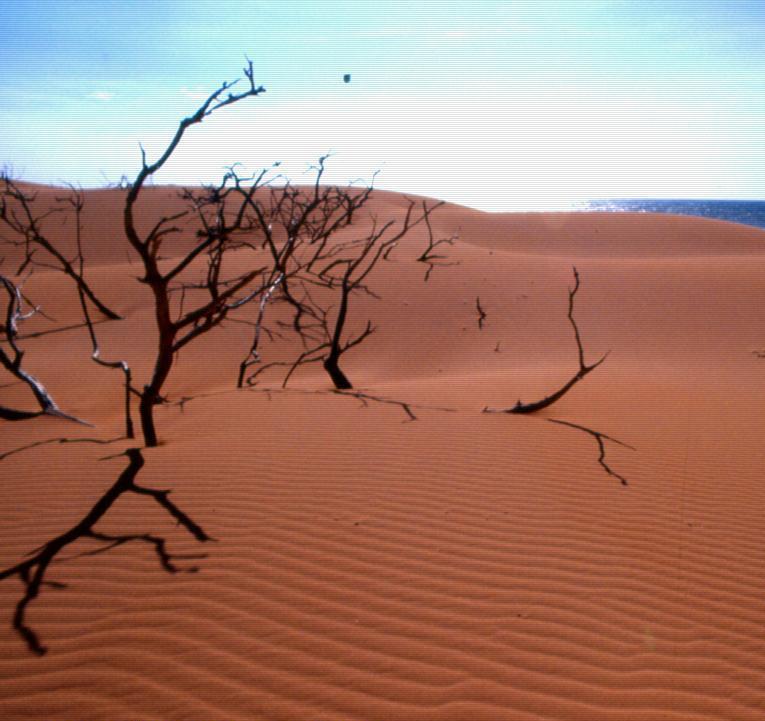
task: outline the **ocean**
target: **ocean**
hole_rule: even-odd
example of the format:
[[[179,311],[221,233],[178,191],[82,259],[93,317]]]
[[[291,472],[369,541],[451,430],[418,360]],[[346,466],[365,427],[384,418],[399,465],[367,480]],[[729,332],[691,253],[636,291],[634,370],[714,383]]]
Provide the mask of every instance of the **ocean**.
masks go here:
[[[682,200],[660,199],[610,199],[583,201],[575,204],[574,209],[585,211],[642,212],[657,212],[706,217],[739,223],[765,229],[765,200]]]

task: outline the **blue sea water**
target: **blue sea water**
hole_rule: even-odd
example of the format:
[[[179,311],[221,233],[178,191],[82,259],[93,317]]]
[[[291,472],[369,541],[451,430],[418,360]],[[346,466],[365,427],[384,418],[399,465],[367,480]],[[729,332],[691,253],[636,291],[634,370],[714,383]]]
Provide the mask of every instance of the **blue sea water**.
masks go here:
[[[706,217],[744,224],[765,229],[765,200],[688,200],[656,199],[608,199],[604,200],[588,200],[576,204],[576,210],[627,212],[657,212]]]

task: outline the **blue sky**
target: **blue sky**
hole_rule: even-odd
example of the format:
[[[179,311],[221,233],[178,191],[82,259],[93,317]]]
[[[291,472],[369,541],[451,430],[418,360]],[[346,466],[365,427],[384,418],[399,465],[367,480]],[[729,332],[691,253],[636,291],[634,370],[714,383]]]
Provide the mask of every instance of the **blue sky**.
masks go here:
[[[252,170],[280,161],[295,181],[320,154],[333,151],[328,180],[341,183],[379,171],[379,187],[443,198],[489,210],[554,207],[577,198],[628,197],[676,197],[765,198],[765,2],[761,0],[538,0],[530,1],[204,0],[68,1],[0,0],[4,27],[0,56],[0,160],[25,179],[40,182],[73,181],[88,187],[136,174],[140,160],[137,143],[142,142],[151,157],[162,149],[182,117],[194,111],[204,93],[240,75],[245,53],[254,61],[256,79],[268,93],[226,109],[195,128],[156,182],[193,183],[216,181],[226,165],[239,161]]]

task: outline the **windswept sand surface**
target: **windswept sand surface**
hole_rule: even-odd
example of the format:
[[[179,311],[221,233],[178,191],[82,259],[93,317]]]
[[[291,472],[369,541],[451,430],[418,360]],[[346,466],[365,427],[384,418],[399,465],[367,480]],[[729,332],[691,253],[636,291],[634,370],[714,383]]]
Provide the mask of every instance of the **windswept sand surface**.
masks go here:
[[[408,403],[414,422],[401,406],[334,395],[320,366],[301,369],[285,392],[275,372],[252,390],[234,391],[237,368],[249,341],[250,328],[233,322],[182,353],[167,391],[176,404],[157,411],[162,447],[146,451],[137,484],[173,491],[171,499],[215,541],[199,543],[149,496],[122,495],[96,528],[102,535],[163,537],[180,573],[163,571],[152,543],[138,539],[92,555],[105,545],[82,539],[45,576],[66,588],[45,587],[27,608],[27,621],[49,650],[35,657],[11,624],[24,587],[17,577],[0,581],[0,717],[5,720],[130,721],[484,721],[509,720],[740,721],[765,719],[765,360],[755,352],[765,350],[765,232],[716,221],[644,214],[487,214],[449,205],[433,216],[439,233],[461,232],[445,264],[423,283],[424,228],[414,231],[370,280],[382,300],[364,298],[350,308],[354,329],[372,318],[379,331],[346,356],[344,370],[364,393]],[[83,328],[26,340],[28,367],[44,380],[62,408],[96,424],[95,430],[48,418],[0,424],[0,567],[5,568],[79,521],[127,466],[126,443],[53,443],[53,439],[116,439],[121,433],[119,375],[92,364]],[[98,326],[105,358],[128,358],[139,382],[145,379],[152,350],[150,299],[122,239],[119,191],[88,191],[86,219],[92,283],[128,318]],[[610,351],[608,359],[556,405],[534,417],[481,413],[481,409],[535,400],[561,386],[577,370],[576,345],[566,314],[573,264],[582,276],[575,312],[589,362]],[[27,286],[61,326],[78,323],[76,299],[60,277],[38,273]],[[402,217],[401,197],[379,192],[374,203],[379,217]],[[175,203],[173,189],[155,188],[143,209],[147,217]],[[0,404],[33,408],[21,386],[2,386]],[[264,355],[295,352],[278,343],[264,348]],[[477,324],[476,296],[487,314],[483,330]],[[27,331],[51,327],[39,317]]]

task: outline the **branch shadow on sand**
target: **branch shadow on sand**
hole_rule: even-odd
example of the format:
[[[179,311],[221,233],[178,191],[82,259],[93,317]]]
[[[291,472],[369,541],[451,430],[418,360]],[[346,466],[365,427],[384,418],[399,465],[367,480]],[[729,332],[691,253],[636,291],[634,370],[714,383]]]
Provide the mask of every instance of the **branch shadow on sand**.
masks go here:
[[[39,595],[42,587],[64,588],[65,584],[45,579],[51,563],[82,556],[99,554],[133,541],[145,543],[153,547],[161,567],[168,573],[192,573],[198,571],[196,567],[181,568],[176,565],[176,560],[191,560],[204,558],[206,554],[172,554],[168,551],[166,538],[149,533],[141,534],[111,535],[99,532],[94,528],[124,493],[133,493],[153,498],[178,524],[182,526],[200,543],[214,540],[184,512],[169,499],[170,490],[160,490],[138,485],[135,480],[145,462],[139,448],[131,448],[122,453],[128,458],[128,464],[113,485],[109,488],[76,525],[32,551],[27,559],[0,572],[0,581],[16,575],[24,584],[24,593],[16,605],[12,623],[13,627],[25,641],[30,651],[38,655],[44,655],[47,651],[36,631],[27,623],[26,614],[29,606]],[[95,541],[101,544],[98,548],[63,559],[59,557],[63,550],[80,539]]]
[[[125,436],[109,439],[85,438],[77,438],[57,437],[38,441],[0,453],[0,462],[11,456],[38,447],[46,445],[55,444],[90,443],[101,445],[108,445],[125,439]]]

